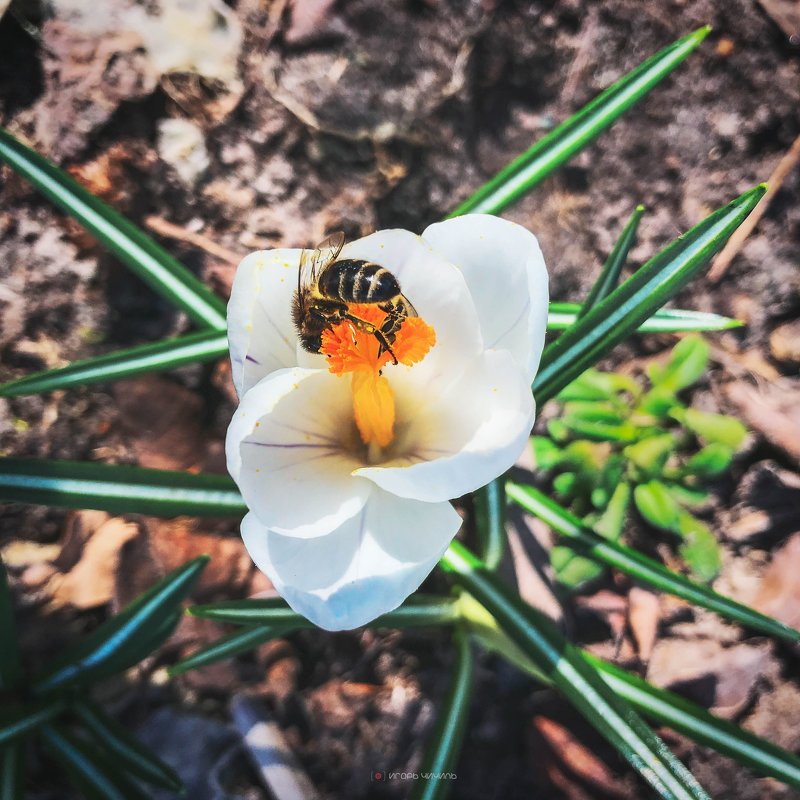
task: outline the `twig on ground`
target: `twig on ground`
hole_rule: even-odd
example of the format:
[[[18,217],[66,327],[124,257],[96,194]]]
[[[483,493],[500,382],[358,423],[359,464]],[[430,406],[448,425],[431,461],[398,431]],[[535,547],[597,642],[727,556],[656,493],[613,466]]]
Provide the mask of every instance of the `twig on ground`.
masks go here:
[[[205,235],[187,230],[180,226],[170,222],[159,216],[152,215],[145,218],[144,223],[147,228],[160,235],[179,241],[186,242],[233,266],[237,266],[244,256],[219,245]]]
[[[768,186],[767,191],[752,212],[733,234],[726,245],[714,261],[708,275],[708,280],[712,283],[717,283],[723,276],[745,241],[766,211],[772,199],[781,187],[785,180],[800,160],[800,136],[798,136],[780,161],[767,182]]]

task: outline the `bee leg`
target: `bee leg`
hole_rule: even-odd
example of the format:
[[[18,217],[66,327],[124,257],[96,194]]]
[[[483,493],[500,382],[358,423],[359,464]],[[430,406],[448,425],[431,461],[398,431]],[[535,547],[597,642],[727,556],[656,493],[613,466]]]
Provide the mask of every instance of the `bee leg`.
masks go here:
[[[378,328],[373,324],[359,318],[346,311],[342,316],[355,324],[362,330],[369,334],[373,334],[380,344],[381,350],[389,353],[395,365],[399,363],[391,348],[391,344],[387,335],[381,328]]]

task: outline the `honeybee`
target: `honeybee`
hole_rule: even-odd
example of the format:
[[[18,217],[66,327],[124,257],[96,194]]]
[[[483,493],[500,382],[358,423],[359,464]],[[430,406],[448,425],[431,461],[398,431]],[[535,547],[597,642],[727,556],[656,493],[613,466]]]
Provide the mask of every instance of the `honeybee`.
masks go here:
[[[388,352],[394,363],[398,363],[391,346],[400,327],[408,316],[418,316],[413,306],[402,293],[396,277],[387,269],[373,262],[359,259],[338,259],[346,238],[341,231],[328,237],[313,250],[304,250],[301,255],[298,273],[298,285],[292,301],[292,316],[303,348],[312,354],[320,351],[322,333],[339,322],[348,321],[364,332],[375,336],[379,343],[381,352]],[[374,304],[387,315],[380,327],[358,317],[350,310],[350,304]]]

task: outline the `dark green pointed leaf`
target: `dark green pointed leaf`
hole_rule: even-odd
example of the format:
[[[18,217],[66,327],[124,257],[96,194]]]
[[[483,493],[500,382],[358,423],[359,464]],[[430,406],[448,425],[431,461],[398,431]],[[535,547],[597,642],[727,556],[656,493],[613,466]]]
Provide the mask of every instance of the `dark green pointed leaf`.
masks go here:
[[[689,310],[671,309],[660,309],[638,327],[636,333],[669,333],[718,331],[741,327],[743,323],[737,320],[714,314]],[[582,307],[579,303],[550,302],[547,327],[548,331],[564,331],[575,323],[581,313]]]
[[[164,620],[172,618],[172,626],[177,622],[177,608],[195,584],[209,559],[206,555],[191,560],[175,570],[137,598],[123,610],[67,651],[58,661],[32,684],[36,692],[49,692],[55,689],[84,683],[107,676],[110,666],[116,667],[121,662],[124,668],[131,658],[140,657],[142,641],[163,625]]]
[[[188,364],[209,361],[228,355],[227,335],[214,331],[202,331],[150,344],[141,345],[78,361],[61,368],[41,371],[0,385],[0,396],[9,397],[43,393],[72,387],[116,380],[138,374],[165,371]],[[639,328],[640,332],[671,332],[687,330],[719,330],[739,325],[737,321],[715,315],[689,311],[681,312],[662,310]],[[576,321],[580,305],[552,303],[551,308],[560,309],[551,312],[548,330],[564,330]]]
[[[725,720],[713,715],[698,705],[672,692],[652,686],[641,678],[587,653],[583,656],[596,667],[609,686],[632,704],[645,716],[653,721],[667,726],[700,744],[710,747],[767,776],[773,777],[795,788],[800,789],[800,759],[794,754]]]
[[[167,471],[127,466],[71,461],[55,461],[34,459],[0,458],[0,501],[29,503],[74,508],[104,510],[114,514],[137,513],[167,517],[183,515],[202,516],[221,516],[244,515],[247,510],[232,480],[228,476]]]
[[[229,601],[189,607],[190,615],[226,623],[250,625],[301,628],[314,628],[313,624],[291,609],[280,597]],[[454,600],[449,598],[418,593],[407,599],[403,605],[369,623],[369,628],[403,628],[454,623],[459,617]]]
[[[440,564],[452,577],[455,583],[474,597],[494,618],[507,637],[548,677],[564,696],[629,762],[663,798],[706,799],[707,795],[687,770],[670,752],[659,738],[648,728],[631,707],[606,685],[597,672],[563,636],[551,620],[527,604],[458,541],[452,543]]]
[[[169,676],[175,677],[191,670],[224,660],[254,649],[264,643],[301,627],[311,627],[304,625],[279,625],[247,626],[215,641],[193,653],[168,669]]]
[[[44,724],[52,720],[64,711],[65,705],[63,698],[54,698],[41,701],[33,701],[24,703],[14,702],[5,702],[0,710],[0,746],[19,738],[27,735]]]
[[[617,81],[578,112],[532,146],[454,210],[449,216],[453,217],[468,213],[485,213],[496,214],[520,198],[603,131],[662,80],[690,54],[706,36],[711,29],[704,27],[666,47]]]
[[[422,776],[416,780],[410,796],[411,800],[446,800],[454,781],[449,776],[457,773],[457,766],[468,718],[469,707],[472,694],[473,672],[473,658],[468,635],[457,627],[454,633],[455,653],[451,681],[447,696],[438,712],[436,722],[423,756],[422,763],[418,771]]]
[[[0,748],[0,800],[24,800],[25,756],[24,742],[14,742]]]
[[[539,405],[554,396],[585,370],[604,356],[682,288],[702,269],[753,209],[765,192],[764,185],[748,191],[728,205],[715,212],[652,258],[631,277],[544,350],[540,369],[532,386]]]
[[[795,788],[800,788],[800,758],[762,738],[710,713],[705,709],[675,693],[655,687],[641,678],[582,650],[583,657],[596,668],[605,682],[624,699],[646,717],[661,725],[665,725],[698,743],[710,747],[763,774],[777,779]],[[464,618],[476,639],[491,652],[497,652],[519,669],[546,685],[552,684],[537,666],[520,651],[497,626],[496,622],[486,610],[474,600],[470,606],[462,603],[465,609]]]
[[[213,360],[228,355],[228,344],[226,334],[214,331],[203,331],[165,340],[152,344],[141,345],[74,362],[62,368],[43,371],[0,385],[0,396],[8,397],[42,393],[76,386],[112,381],[142,373],[170,370],[186,364]]]
[[[89,744],[66,728],[60,726],[48,725],[43,727],[42,734],[48,750],[66,771],[73,782],[82,792],[86,798],[93,800],[148,800],[148,795],[97,748]]]
[[[18,141],[4,129],[0,128],[0,158],[31,183],[50,200],[79,222],[120,260],[159,293],[180,308],[199,325],[221,331],[226,329],[226,314],[224,302],[173,257],[142,231],[109,206],[89,192],[59,168]]]
[[[0,690],[11,690],[17,685],[21,677],[21,669],[20,656],[17,641],[12,602],[5,566],[0,557],[0,644]]]
[[[476,532],[480,545],[480,552],[482,559],[490,570],[496,570],[501,564],[505,550],[506,541],[505,524],[505,513],[506,507],[505,488],[502,480],[496,479],[488,484],[482,491],[474,495]]]
[[[149,784],[181,794],[184,789],[182,781],[172,768],[164,763],[151,751],[129,733],[127,729],[105,713],[100,707],[83,698],[72,704],[72,710],[76,717],[91,734],[96,746],[106,754],[116,765]]]
[[[645,210],[644,206],[638,205],[614,246],[598,277],[586,298],[579,314],[579,318],[583,316],[600,301],[601,301],[616,288],[623,267],[629,252],[636,240],[636,235],[641,217]]]
[[[596,534],[573,515],[533,487],[507,482],[506,489],[509,498],[526,510],[546,522],[552,528],[570,541],[570,545],[586,556],[617,569],[639,581],[717,613],[724,617],[747,627],[792,643],[800,642],[800,632],[780,622],[732,600],[665,568],[657,562],[621,544],[608,541]]]

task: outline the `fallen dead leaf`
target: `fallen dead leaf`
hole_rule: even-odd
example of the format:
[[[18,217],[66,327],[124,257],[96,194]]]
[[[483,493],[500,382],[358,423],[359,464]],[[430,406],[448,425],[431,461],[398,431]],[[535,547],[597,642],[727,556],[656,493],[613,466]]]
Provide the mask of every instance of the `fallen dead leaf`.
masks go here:
[[[640,659],[643,663],[647,663],[651,656],[656,639],[660,620],[660,600],[658,595],[654,593],[639,587],[632,587],[628,595],[628,622],[636,642]]]
[[[766,12],[788,37],[793,44],[800,44],[800,4],[795,0],[759,0],[759,3]]]
[[[117,518],[111,518],[98,528],[85,543],[80,559],[70,571],[64,574],[57,573],[52,576],[48,587],[52,593],[51,604],[57,607],[69,605],[79,609],[93,608],[110,602],[114,594],[121,549],[130,541],[139,535],[140,531],[137,524]]]
[[[774,329],[770,336],[769,340],[771,353],[777,360],[787,362],[796,363],[800,363],[800,320],[795,320],[783,324]]]
[[[707,707],[711,707],[718,715],[731,719],[744,709],[750,700],[757,679],[769,670],[771,658],[770,645],[753,646],[741,644],[725,647],[713,639],[696,639],[670,638],[657,641],[648,667],[647,679],[657,686],[674,690]]]
[[[725,390],[728,400],[736,407],[748,426],[760,433],[775,446],[794,459],[800,461],[800,406],[797,402],[800,381],[785,379],[780,382],[773,382],[757,388],[738,381],[727,385]]]
[[[560,763],[567,767],[568,773],[564,774],[557,764],[551,764],[548,770],[548,777],[572,798],[586,798],[595,797],[599,794],[609,798],[625,798],[630,796],[620,784],[619,779],[593,751],[574,736],[568,728],[548,717],[538,714],[532,721],[533,728],[542,736],[553,751]],[[580,789],[576,783],[575,777],[583,785]],[[592,792],[585,792],[586,788]]]
[[[205,454],[206,435],[202,425],[202,399],[195,393],[172,380],[157,375],[147,375],[131,380],[121,381],[114,385],[114,394],[119,410],[123,429],[132,439],[131,444],[141,466],[162,469],[185,469],[201,465]]]
[[[797,578],[800,573],[800,532],[791,537],[785,545],[775,553],[770,564],[763,575],[758,591],[752,601],[752,606],[757,610],[796,628],[800,625],[800,583]]]

